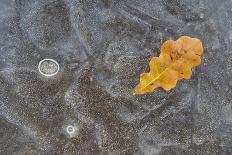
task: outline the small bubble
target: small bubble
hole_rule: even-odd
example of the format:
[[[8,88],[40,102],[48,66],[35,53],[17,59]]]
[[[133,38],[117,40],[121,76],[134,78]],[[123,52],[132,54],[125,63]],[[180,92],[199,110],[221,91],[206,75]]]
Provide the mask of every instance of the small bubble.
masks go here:
[[[74,130],[75,130],[73,126],[72,125],[68,125],[70,126],[67,126],[66,130],[68,134],[73,134]]]
[[[78,130],[79,132],[78,127],[77,125],[68,125],[65,127],[65,131],[68,137],[73,138],[71,137],[76,137],[78,134]]]
[[[40,73],[45,76],[48,77],[56,75],[59,71],[59,64],[57,63],[58,62],[52,59],[47,58],[42,60],[39,62],[38,68]]]

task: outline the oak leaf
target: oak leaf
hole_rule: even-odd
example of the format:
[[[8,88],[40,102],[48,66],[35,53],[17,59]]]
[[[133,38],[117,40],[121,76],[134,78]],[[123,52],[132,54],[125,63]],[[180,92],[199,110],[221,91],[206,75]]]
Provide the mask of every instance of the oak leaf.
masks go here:
[[[178,40],[174,41],[172,40],[168,40],[162,44],[160,51],[160,57],[153,57],[150,61],[149,65],[150,67],[150,73],[142,73],[140,76],[140,83],[136,86],[135,90],[134,95],[139,95],[153,92],[155,88],[161,87],[167,91],[175,87],[178,80],[185,79],[189,79],[192,74],[192,68],[199,65],[201,62],[201,56],[203,52],[203,48],[202,43],[199,39],[195,38],[191,38],[187,36],[181,36]]]

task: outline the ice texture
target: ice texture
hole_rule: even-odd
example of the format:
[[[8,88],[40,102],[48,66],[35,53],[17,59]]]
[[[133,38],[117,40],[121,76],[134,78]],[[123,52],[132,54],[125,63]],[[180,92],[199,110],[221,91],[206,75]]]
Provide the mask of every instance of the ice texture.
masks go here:
[[[83,155],[232,155],[232,149],[232,0],[226,0],[69,0],[0,0],[0,155],[61,155],[65,154],[72,155],[78,154]],[[159,56],[159,48],[166,39],[178,39],[182,34],[201,39],[205,50],[201,65],[194,69],[191,79],[179,81],[175,88],[167,92],[161,89],[156,89],[153,93],[141,96],[133,96],[134,88],[139,80],[139,74],[148,70],[148,63],[152,56]],[[42,76],[38,69],[38,63],[44,59],[54,59],[59,65],[59,72],[51,77]]]

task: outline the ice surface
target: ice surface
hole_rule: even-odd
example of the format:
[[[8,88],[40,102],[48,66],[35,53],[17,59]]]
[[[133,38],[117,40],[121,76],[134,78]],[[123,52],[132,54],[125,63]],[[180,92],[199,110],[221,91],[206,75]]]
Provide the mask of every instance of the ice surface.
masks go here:
[[[14,154],[18,155],[35,154],[48,154],[119,155],[123,154],[134,155],[232,155],[232,149],[232,1],[227,0],[90,0],[0,0],[0,126],[0,155]],[[205,50],[201,65],[193,70],[193,75],[191,79],[178,82],[177,87],[167,92],[159,88],[154,93],[141,96],[133,96],[133,89],[138,82],[140,73],[148,70],[148,62],[152,56],[159,56],[159,48],[166,39],[178,39],[182,34],[202,39]],[[59,65],[59,73],[50,77],[43,76],[38,69],[39,62],[44,59],[54,59]],[[43,71],[49,71],[45,64]]]

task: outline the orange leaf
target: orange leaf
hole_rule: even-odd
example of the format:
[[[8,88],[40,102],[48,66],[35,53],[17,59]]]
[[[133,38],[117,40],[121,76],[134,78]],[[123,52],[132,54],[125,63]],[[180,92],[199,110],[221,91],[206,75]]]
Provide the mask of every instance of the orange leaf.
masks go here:
[[[160,57],[154,57],[151,59],[149,64],[150,68],[150,73],[142,73],[140,76],[140,83],[136,86],[135,90],[134,95],[138,94],[142,94],[149,93],[153,92],[155,88],[161,87],[166,90],[169,90],[175,87],[178,80],[184,79],[188,79],[191,77],[192,73],[191,69],[196,66],[198,66],[201,62],[201,56],[203,52],[203,48],[202,43],[199,39],[195,38],[191,38],[187,36],[183,36],[175,41],[171,40],[165,41],[161,47]]]

